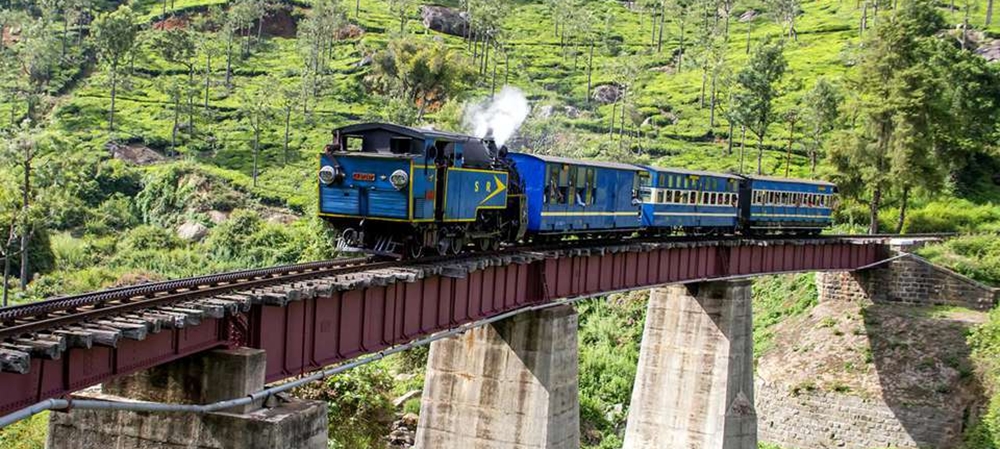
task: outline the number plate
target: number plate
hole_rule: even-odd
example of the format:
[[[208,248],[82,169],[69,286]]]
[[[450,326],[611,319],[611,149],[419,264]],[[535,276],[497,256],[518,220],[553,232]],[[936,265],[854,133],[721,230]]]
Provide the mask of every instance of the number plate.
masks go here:
[[[353,179],[359,181],[374,181],[376,177],[374,173],[362,173],[358,172],[353,174]]]

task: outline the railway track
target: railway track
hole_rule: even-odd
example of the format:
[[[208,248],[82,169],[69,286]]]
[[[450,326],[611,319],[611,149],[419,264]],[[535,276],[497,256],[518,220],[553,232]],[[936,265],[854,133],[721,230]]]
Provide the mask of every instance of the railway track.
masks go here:
[[[470,258],[508,255],[514,253],[583,249],[621,244],[721,242],[788,240],[788,236],[755,237],[750,239],[736,236],[723,236],[707,239],[703,236],[674,236],[668,237],[619,238],[614,237],[529,244],[507,247],[497,251],[464,253],[458,256],[434,256],[411,260],[379,260],[368,257],[350,258],[216,274],[115,288],[96,292],[56,298],[0,309],[0,368],[11,369],[10,363],[2,367],[12,351],[46,357],[62,352],[68,346],[114,345],[120,337],[140,339],[148,332],[156,332],[161,327],[182,327],[187,324],[196,324],[203,316],[216,317],[248,310],[252,302],[268,301],[269,289],[295,285],[306,285],[311,281],[357,273],[419,265],[454,262]],[[798,238],[804,240],[857,239],[882,239],[900,237],[895,235],[825,235]],[[948,234],[907,235],[914,238],[943,237]]]

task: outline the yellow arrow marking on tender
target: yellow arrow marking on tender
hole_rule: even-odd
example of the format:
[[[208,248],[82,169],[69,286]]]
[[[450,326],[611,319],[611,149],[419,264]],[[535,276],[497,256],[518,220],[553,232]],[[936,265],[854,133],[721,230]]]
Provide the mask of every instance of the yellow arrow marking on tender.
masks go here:
[[[481,205],[487,202],[494,197],[505,190],[506,190],[506,186],[500,179],[498,175],[494,175],[494,179],[496,183],[497,188],[489,195],[483,200],[479,204]]]

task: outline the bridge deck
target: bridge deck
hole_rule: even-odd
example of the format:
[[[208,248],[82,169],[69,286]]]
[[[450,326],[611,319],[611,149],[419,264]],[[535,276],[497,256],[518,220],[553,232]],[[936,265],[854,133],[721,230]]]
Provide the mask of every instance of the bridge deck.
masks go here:
[[[458,261],[377,268],[230,293],[96,320],[55,329],[46,329],[0,345],[0,415],[49,399],[59,397],[105,381],[215,347],[248,346],[267,350],[267,381],[276,381],[410,341],[423,336],[521,308],[559,300],[662,285],[790,272],[856,270],[888,258],[885,239],[831,238],[800,239],[724,239],[709,241],[662,241],[590,247],[583,241],[578,247],[549,251],[508,251],[501,254],[466,257]]]

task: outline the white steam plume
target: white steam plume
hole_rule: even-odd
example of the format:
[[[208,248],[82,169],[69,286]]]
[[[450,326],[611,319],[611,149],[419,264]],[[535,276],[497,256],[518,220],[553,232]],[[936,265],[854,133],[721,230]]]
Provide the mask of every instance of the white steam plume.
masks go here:
[[[491,133],[497,145],[502,146],[507,142],[524,122],[530,112],[530,107],[525,96],[518,88],[506,86],[491,100],[486,100],[480,103],[467,105],[464,115],[464,121],[466,126],[476,137],[483,138]]]

